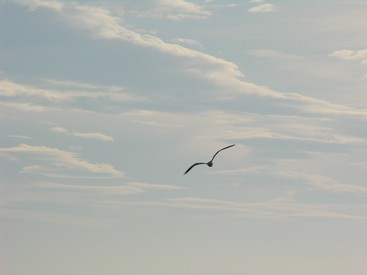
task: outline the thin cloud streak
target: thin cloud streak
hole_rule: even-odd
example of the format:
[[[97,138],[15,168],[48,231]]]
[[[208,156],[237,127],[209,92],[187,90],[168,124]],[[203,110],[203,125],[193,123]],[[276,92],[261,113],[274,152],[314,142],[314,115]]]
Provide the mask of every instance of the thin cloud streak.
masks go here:
[[[230,140],[234,139],[235,140],[263,139],[276,140],[284,140],[304,142],[320,143],[331,144],[366,144],[367,140],[364,138],[360,138],[358,137],[341,135],[334,133],[323,132],[319,133],[308,133],[305,135],[297,134],[283,133],[267,128],[244,127],[240,127],[237,129],[229,130],[224,133],[220,137]]]
[[[247,10],[251,13],[267,13],[276,11],[276,9],[274,5],[272,4],[263,4],[254,7]]]
[[[183,0],[153,0],[151,5],[147,5],[148,7],[141,8],[133,12],[139,17],[149,17],[166,18],[172,20],[179,21],[189,19],[204,19],[210,16],[211,12],[207,11],[201,6],[197,4]]]
[[[334,52],[329,55],[343,60],[354,61],[359,61],[362,63],[366,61],[367,59],[367,49],[362,49],[364,50],[356,50],[358,51],[350,50],[339,50]]]
[[[8,102],[0,102],[0,105],[4,107],[5,108],[9,108],[14,109],[25,112],[33,112],[37,113],[44,112],[48,110],[51,110],[52,108],[35,104],[30,103],[26,103]]]
[[[55,148],[43,146],[36,146],[25,144],[21,144],[16,147],[0,148],[0,153],[11,154],[26,154],[35,155],[35,159],[37,159],[37,156],[41,156],[46,157],[47,162],[44,164],[58,169],[75,170],[75,169],[91,173],[100,174],[105,174],[116,177],[124,177],[124,173],[118,170],[111,165],[102,163],[95,164],[78,158],[76,154],[72,152],[65,151]]]
[[[322,175],[314,174],[306,174],[301,172],[293,171],[283,171],[275,173],[281,177],[289,178],[299,180],[303,180],[311,184],[318,189],[332,192],[341,193],[351,193],[356,195],[367,196],[367,186],[352,184],[348,184],[342,183],[334,179]]]
[[[331,144],[366,144],[367,140],[364,136],[354,136],[345,134],[331,125],[333,121],[328,119],[316,118],[307,118],[298,116],[278,115],[271,115],[242,112],[230,112],[212,111],[200,112],[193,114],[178,114],[153,111],[137,111],[120,114],[134,121],[145,121],[147,118],[151,124],[155,126],[164,125],[172,125],[174,120],[177,124],[184,125],[184,121],[189,117],[191,121],[195,121],[199,127],[210,127],[211,125],[215,128],[219,127],[222,129],[220,134],[216,133],[214,134],[218,139],[231,140],[268,139],[318,143]]]
[[[82,83],[79,84],[74,82],[54,81],[46,81],[56,86],[57,84],[58,89],[52,89],[40,88],[28,85],[21,84],[7,80],[0,80],[0,96],[7,98],[13,98],[17,97],[46,99],[50,102],[60,103],[61,102],[73,100],[80,98],[99,99],[104,98],[108,98],[112,101],[126,102],[139,101],[144,101],[146,98],[131,95],[125,92],[123,88],[114,86],[101,86]]]
[[[335,51],[329,55],[332,57],[334,57],[342,60],[349,61],[359,62],[362,65],[366,65],[367,63],[367,49],[364,49],[360,50],[341,50]],[[364,74],[362,77],[363,80],[367,80],[367,74]]]
[[[183,38],[175,38],[173,41],[173,42],[190,46],[198,47],[199,48],[203,48],[203,45],[199,42],[193,39]]]
[[[325,176],[317,174],[309,174],[302,172],[291,170],[287,170],[280,167],[266,166],[256,166],[254,167],[248,167],[244,168],[232,169],[221,170],[213,172],[214,174],[230,176],[251,175],[265,176],[278,177],[286,179],[291,179],[297,181],[301,181],[306,183],[316,189],[333,193],[347,193],[352,194],[358,196],[367,196],[367,186],[359,184],[351,184],[343,183],[335,179]]]
[[[12,134],[14,135],[9,135],[9,137],[21,139],[24,139],[29,140],[33,138],[31,137],[22,135]]]
[[[51,131],[63,134],[82,138],[91,139],[95,139],[105,141],[114,141],[113,137],[100,133],[89,133],[73,132],[61,127],[54,127],[50,128]]]

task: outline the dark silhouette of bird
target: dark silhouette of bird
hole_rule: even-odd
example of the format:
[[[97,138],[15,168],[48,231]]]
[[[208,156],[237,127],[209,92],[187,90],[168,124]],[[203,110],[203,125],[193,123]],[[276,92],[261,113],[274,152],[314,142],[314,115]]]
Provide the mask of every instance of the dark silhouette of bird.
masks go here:
[[[195,163],[188,168],[185,172],[184,175],[188,173],[192,168],[198,165],[206,164],[207,165],[210,167],[214,166],[213,165],[213,161],[217,154],[221,151],[234,146],[236,145],[234,144],[227,146],[217,151],[209,162],[201,162]]]

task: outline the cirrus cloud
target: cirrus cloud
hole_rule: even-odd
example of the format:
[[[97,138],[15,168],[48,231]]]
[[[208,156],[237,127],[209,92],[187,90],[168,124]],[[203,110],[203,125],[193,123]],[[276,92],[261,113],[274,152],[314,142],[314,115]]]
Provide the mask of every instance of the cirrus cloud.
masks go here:
[[[104,141],[112,141],[114,140],[113,137],[100,133],[88,133],[76,132],[70,131],[64,128],[60,127],[54,127],[50,128],[51,131],[67,135],[74,136],[83,138],[92,139],[96,139]]]
[[[251,13],[267,13],[276,11],[276,9],[274,5],[272,4],[263,4],[254,7],[247,10]]]
[[[358,61],[362,61],[360,62],[363,63],[367,61],[367,49],[364,49],[360,50],[342,50],[334,51],[334,52],[329,55],[343,60]]]
[[[15,147],[0,148],[0,153],[7,154],[27,154],[32,155],[34,161],[41,161],[43,165],[50,169],[60,171],[64,174],[73,171],[77,170],[86,172],[94,174],[100,174],[115,177],[124,177],[124,173],[111,165],[104,163],[92,163],[88,161],[80,159],[75,153],[66,151],[51,147],[30,145],[26,144],[21,144]],[[36,171],[39,172],[41,166],[36,165],[32,165],[27,168],[24,172],[32,172]]]
[[[114,39],[126,41],[138,46],[151,48],[170,55],[187,58],[191,60],[190,67],[185,70],[218,86],[227,88],[226,93],[221,93],[218,99],[231,99],[236,98],[242,95],[252,95],[270,98],[294,103],[294,108],[305,112],[334,115],[344,115],[362,117],[367,117],[367,110],[363,109],[358,109],[334,103],[297,93],[284,93],[264,86],[249,82],[244,80],[244,75],[236,63],[196,50],[185,47],[177,44],[169,43],[156,36],[148,34],[141,34],[122,24],[121,18],[113,14],[112,10],[104,7],[94,6],[75,3],[65,3],[64,1],[62,12],[55,8],[48,7],[54,11],[70,26],[76,29],[87,31],[96,37],[103,39]],[[263,4],[252,9],[253,12],[268,11],[272,11],[276,8],[271,4]]]

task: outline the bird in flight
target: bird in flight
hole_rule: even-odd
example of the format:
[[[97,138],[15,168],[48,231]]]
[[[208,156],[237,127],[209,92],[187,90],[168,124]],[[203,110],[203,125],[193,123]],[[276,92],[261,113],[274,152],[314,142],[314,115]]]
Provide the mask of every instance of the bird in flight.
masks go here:
[[[236,145],[234,144],[227,146],[217,151],[209,162],[201,162],[195,163],[188,168],[185,172],[184,175],[188,173],[192,168],[198,165],[205,164],[209,166],[210,167],[214,166],[213,165],[213,161],[217,154],[221,151],[234,146]]]

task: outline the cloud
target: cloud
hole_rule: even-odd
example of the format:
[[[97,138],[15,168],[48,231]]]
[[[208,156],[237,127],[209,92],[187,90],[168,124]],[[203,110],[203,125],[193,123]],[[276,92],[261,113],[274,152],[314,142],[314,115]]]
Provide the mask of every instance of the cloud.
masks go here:
[[[35,87],[19,84],[11,81],[5,80],[0,80],[0,96],[7,97],[15,97],[19,96],[32,97],[38,97],[46,99],[53,102],[58,102],[70,99],[70,95],[59,92],[51,91],[45,90],[47,89],[33,88]]]
[[[0,103],[5,106],[15,108],[24,111],[42,112],[50,110],[73,109],[84,109],[88,108],[82,103],[86,100],[94,102],[95,109],[102,108],[106,108],[110,109],[121,104],[129,102],[143,102],[148,99],[145,97],[133,95],[127,92],[124,88],[116,86],[107,86],[65,81],[51,80],[49,79],[45,81],[48,84],[43,84],[39,87],[23,84],[8,80],[0,80],[0,98],[7,100]]]
[[[38,105],[29,103],[25,103],[9,102],[0,102],[0,105],[4,106],[6,108],[11,108],[16,109],[21,111],[30,112],[43,112],[49,110],[50,108],[43,106]]]
[[[175,44],[166,43],[161,39],[155,36],[147,34],[140,34],[123,26],[119,18],[111,14],[111,11],[105,8],[78,4],[68,4],[59,15],[66,20],[65,22],[75,28],[80,29],[87,30],[98,37],[106,39],[119,39],[127,41],[140,46],[153,48],[172,55],[197,59],[215,65],[220,66],[220,69],[228,71],[231,75],[239,77],[242,75],[237,65],[233,63],[210,55]]]
[[[167,18],[175,20],[180,20],[188,18],[206,18],[212,14],[208,11],[206,11],[198,5],[191,2],[186,1],[182,0],[159,0],[157,5],[158,13],[165,14]]]
[[[256,166],[243,168],[233,169],[219,170],[212,173],[222,175],[231,176],[235,176],[254,175],[263,176],[278,177],[300,181],[306,182],[308,184],[319,190],[335,193],[348,193],[356,195],[365,196],[367,195],[367,186],[362,185],[358,184],[343,183],[333,178],[318,174],[313,174],[281,168],[277,166],[267,166]]]
[[[367,58],[367,49],[362,49],[364,50],[356,50],[358,51],[350,50],[342,50],[334,51],[334,52],[329,55],[343,60],[354,61],[360,61],[361,63],[366,62]]]
[[[177,43],[184,44],[191,46],[198,47],[198,48],[202,48],[204,46],[201,43],[193,39],[183,38],[176,38],[172,40]]]
[[[257,114],[241,112],[235,113],[210,113],[202,114],[201,117],[209,116],[211,121],[222,121],[221,126],[222,131],[217,138],[228,140],[241,140],[260,139],[292,141],[312,143],[331,144],[351,144],[362,145],[367,143],[365,137],[349,135],[339,131],[330,125],[332,121],[325,119],[310,118],[297,116]]]
[[[51,80],[46,81],[53,86],[57,86],[57,88],[40,88],[22,84],[7,80],[0,80],[0,95],[6,98],[19,97],[36,98],[45,99],[51,102],[59,103],[65,101],[75,100],[79,98],[84,98],[97,99],[107,98],[113,101],[127,102],[132,101],[141,101],[145,98],[131,95],[125,92],[124,88],[113,86],[102,86],[82,83]]]
[[[236,176],[255,175],[259,175],[266,174],[266,173],[269,169],[269,167],[263,166],[254,166],[250,167],[241,168],[233,169],[226,169],[218,170],[211,172],[214,174],[230,176]]]
[[[155,0],[149,2],[149,4],[144,3],[143,5],[139,5],[139,3],[134,3],[135,7],[134,13],[140,17],[148,17],[165,18],[171,20],[179,21],[189,19],[204,19],[210,16],[211,14],[210,12],[204,9],[205,8],[197,4],[184,0]]]
[[[365,146],[367,142],[366,138],[360,134],[352,134],[348,132],[342,127],[334,127],[335,120],[313,117],[307,117],[284,115],[278,115],[260,114],[236,111],[206,111],[191,113],[178,113],[155,111],[141,111],[125,112],[120,114],[125,121],[133,122],[135,127],[142,127],[146,125],[154,127],[155,131],[158,129],[163,132],[179,136],[187,144],[187,150],[203,150],[202,145],[206,144],[208,151],[211,145],[215,148],[228,143],[234,143],[253,146],[257,146],[261,144],[268,146],[292,146],[293,153],[300,154],[307,148],[318,148],[323,151],[327,148],[333,147],[345,150],[350,150]],[[357,120],[354,125],[365,125],[363,120],[359,122]],[[239,145],[235,151],[239,153],[242,149]],[[240,155],[245,155],[249,153],[243,151]]]
[[[95,213],[91,216],[80,216],[74,213],[54,211],[33,211],[30,209],[23,209],[18,203],[39,203],[43,205],[55,205],[53,204],[66,205],[75,211],[75,206],[91,208],[95,209],[104,206],[100,201],[101,197],[106,198],[106,195],[117,196],[138,194],[151,191],[175,191],[184,189],[183,187],[166,184],[154,184],[133,181],[125,183],[112,185],[110,184],[97,185],[85,184],[69,184],[45,181],[31,183],[27,189],[22,189],[22,192],[8,193],[0,202],[0,218],[14,219],[18,219],[50,223],[91,226],[109,226],[117,221],[113,218],[109,218],[104,214],[100,217],[96,216]],[[26,168],[30,170],[41,168],[34,165]],[[13,204],[17,209],[12,209]]]
[[[76,170],[88,172],[94,174],[101,174],[116,177],[124,177],[124,173],[118,170],[111,165],[103,163],[92,163],[81,159],[77,157],[76,153],[60,150],[60,149],[43,146],[36,146],[25,144],[21,144],[16,147],[0,148],[0,153],[13,154],[26,154],[33,155],[35,160],[41,160],[46,167],[51,167],[55,169],[63,171],[63,175],[68,171],[74,171]],[[22,172],[34,172],[40,170],[40,166],[36,165],[32,165],[27,168]]]
[[[357,109],[342,105],[335,104],[315,98],[295,93],[283,93],[264,86],[249,82],[243,80],[244,75],[235,63],[192,49],[184,47],[180,45],[166,42],[156,36],[148,34],[141,34],[123,26],[120,18],[113,15],[111,11],[107,8],[73,3],[64,3],[62,12],[54,8],[53,10],[70,26],[77,29],[88,31],[96,37],[104,39],[115,39],[127,41],[133,44],[154,49],[175,56],[188,58],[192,61],[190,66],[186,71],[206,80],[213,84],[226,88],[226,93],[218,95],[218,99],[233,99],[243,95],[251,95],[264,97],[296,103],[294,108],[305,112],[334,115],[345,115],[359,117],[367,117],[367,109]],[[265,4],[265,8],[260,8],[264,10],[273,8],[272,4]]]
[[[28,140],[33,138],[31,137],[22,135],[18,135],[14,134],[13,135],[9,135],[9,137],[23,139],[27,139]]]
[[[35,10],[38,8],[45,8],[52,9],[56,11],[62,11],[64,7],[64,4],[61,2],[57,1],[31,0],[16,0],[14,1],[28,6],[31,11]]]
[[[73,132],[68,130],[64,128],[58,127],[54,127],[50,128],[50,130],[55,132],[67,135],[90,139],[96,139],[104,141],[112,141],[114,140],[113,137],[100,133],[89,133]]]
[[[324,130],[318,133],[314,131],[315,132],[288,132],[287,129],[271,129],[274,127],[270,126],[268,128],[254,127],[242,127],[235,129],[231,131],[226,131],[221,137],[229,140],[234,139],[244,140],[251,139],[263,139],[284,140],[288,140],[304,142],[310,142],[330,144],[366,144],[367,142],[365,138],[361,138],[353,136],[342,135],[335,133],[329,132]],[[297,129],[297,125],[292,125],[296,126]]]
[[[333,192],[342,193],[352,193],[356,195],[367,195],[367,186],[352,184],[348,184],[342,183],[334,179],[322,175],[312,174],[306,174],[301,172],[291,171],[283,171],[276,174],[288,178],[295,179],[304,180],[310,183],[314,186],[321,190],[329,191]]]
[[[260,5],[249,9],[247,10],[251,13],[267,13],[276,11],[276,9],[274,5],[272,4],[262,4]]]
[[[329,55],[332,57],[335,57],[344,60],[349,61],[360,62],[360,64],[365,65],[367,64],[367,49],[364,49],[360,50],[341,50],[335,51]],[[366,74],[362,76],[362,79],[367,80],[367,74]]]
[[[237,176],[254,175],[269,178],[274,178],[289,179],[293,181],[292,185],[298,188],[300,183],[308,185],[308,191],[325,191],[331,193],[329,194],[335,193],[352,194],[358,196],[367,196],[367,186],[363,184],[348,183],[342,182],[337,179],[317,173],[308,172],[304,172],[299,169],[291,169],[288,167],[294,164],[297,166],[297,162],[293,159],[290,159],[283,161],[278,160],[277,164],[272,165],[252,166],[243,168],[218,170],[215,174],[230,176]],[[324,163],[324,160],[329,160],[333,157],[338,159],[335,155],[331,155],[311,152],[303,152],[306,154],[315,156],[307,161],[300,162],[303,170],[303,166],[308,167],[311,165],[317,166],[317,163]],[[343,164],[350,159],[342,160]],[[298,183],[295,186],[294,183]]]

